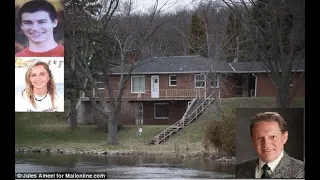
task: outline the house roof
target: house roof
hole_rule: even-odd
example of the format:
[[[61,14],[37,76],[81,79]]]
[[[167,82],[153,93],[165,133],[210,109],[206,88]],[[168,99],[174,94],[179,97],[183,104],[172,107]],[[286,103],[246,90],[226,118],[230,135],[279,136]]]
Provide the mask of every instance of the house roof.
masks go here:
[[[155,57],[140,61],[136,62],[132,74],[169,74],[176,73],[174,74],[185,73],[194,73],[207,72],[211,71],[219,73],[251,73],[266,72],[266,71],[260,62],[234,62],[230,63],[223,61],[215,60],[217,61],[212,61],[211,59],[200,56],[169,56],[167,57]],[[116,67],[112,69],[112,74],[120,74],[120,67]],[[298,70],[303,71],[304,69],[304,63],[301,65],[300,63]],[[128,72],[129,66],[124,67],[124,72]]]

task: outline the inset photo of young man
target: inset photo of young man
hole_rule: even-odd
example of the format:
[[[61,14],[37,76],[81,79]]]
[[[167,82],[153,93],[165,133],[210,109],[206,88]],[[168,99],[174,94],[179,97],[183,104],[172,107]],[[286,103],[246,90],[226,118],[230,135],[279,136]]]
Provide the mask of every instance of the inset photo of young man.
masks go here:
[[[63,22],[64,18],[63,13],[63,0],[47,0],[49,1],[41,0],[16,0],[15,3],[16,18],[15,29],[15,57],[64,57],[64,31]]]

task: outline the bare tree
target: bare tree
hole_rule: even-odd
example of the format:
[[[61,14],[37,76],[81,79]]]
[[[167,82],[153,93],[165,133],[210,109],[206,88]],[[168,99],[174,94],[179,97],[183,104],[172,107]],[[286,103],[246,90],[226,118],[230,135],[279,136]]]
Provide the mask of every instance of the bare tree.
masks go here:
[[[122,5],[119,0],[106,0],[93,3],[86,4],[86,8],[89,5],[99,5],[92,14],[85,9],[77,9],[77,11],[73,11],[74,18],[69,26],[75,26],[69,29],[69,46],[70,62],[76,67],[74,68],[77,84],[89,99],[95,110],[106,120],[99,123],[102,127],[108,123],[108,143],[113,145],[118,144],[117,131],[118,118],[121,110],[121,101],[124,90],[133,69],[136,65],[136,61],[140,58],[147,41],[153,34],[164,22],[159,21],[155,22],[161,14],[161,8],[154,7],[152,11],[145,17],[147,21],[143,21],[138,15],[132,13],[133,2],[130,0],[123,4],[123,8],[118,8]],[[115,66],[119,67],[121,71],[120,80],[116,87],[111,82],[109,75]],[[96,82],[95,75],[101,75],[103,80],[106,91],[100,91]],[[77,1],[71,0],[69,6]],[[94,96],[90,89],[94,90]],[[80,19],[79,14],[83,15]],[[97,97],[99,100],[97,104]],[[105,98],[106,94],[108,98]]]
[[[85,19],[89,17],[87,16],[93,14],[99,9],[99,5],[93,5],[85,1],[81,0],[66,0],[64,2],[65,8],[64,12],[66,17],[65,22],[66,20],[65,33],[65,41],[66,39],[65,48],[65,67],[66,65],[65,72],[65,89],[66,99],[68,99],[70,103],[69,117],[68,119],[71,129],[77,128],[76,106],[77,104],[80,88],[78,84],[80,76],[76,76],[77,72],[75,62],[76,55],[75,52],[79,45],[83,44],[82,41],[83,41],[83,37],[85,33],[82,29],[82,25],[81,22]],[[83,8],[86,11],[82,11]]]
[[[289,107],[294,96],[299,83],[298,81],[293,87],[290,87],[290,81],[292,77],[292,71],[296,70],[294,67],[301,65],[305,60],[305,0],[268,0],[248,0],[221,0],[226,5],[239,17],[241,17],[241,21],[247,34],[248,39],[253,42],[254,47],[246,50],[253,52],[251,59],[261,61],[261,63],[267,71],[276,88],[277,93],[276,97],[277,107]],[[300,79],[304,78],[304,70],[301,75]]]
[[[231,82],[229,82],[223,77],[228,75],[216,72],[222,68],[223,57],[226,56],[223,51],[230,42],[233,39],[227,35],[226,31],[228,20],[228,16],[229,12],[225,7],[215,1],[201,2],[196,10],[201,20],[205,30],[206,46],[203,50],[208,58],[210,62],[207,69],[207,73],[205,75],[207,78],[208,86],[206,90],[214,99],[213,103],[214,115],[214,119],[219,120],[221,119],[221,110],[220,93],[229,94],[230,89],[229,89],[220,85],[230,83],[233,85],[229,87],[233,87],[237,86]]]

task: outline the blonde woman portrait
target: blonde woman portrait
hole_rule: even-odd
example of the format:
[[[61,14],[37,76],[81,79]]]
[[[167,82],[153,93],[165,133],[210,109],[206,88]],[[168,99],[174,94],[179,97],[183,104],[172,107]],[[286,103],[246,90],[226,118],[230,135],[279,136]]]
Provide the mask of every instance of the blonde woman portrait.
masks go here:
[[[25,81],[26,87],[22,91],[17,93],[15,99],[15,106],[16,112],[64,112],[64,103],[63,94],[59,94],[56,89],[56,84],[54,79],[53,74],[49,67],[48,63],[41,61],[36,61],[35,63],[29,66],[25,74]]]

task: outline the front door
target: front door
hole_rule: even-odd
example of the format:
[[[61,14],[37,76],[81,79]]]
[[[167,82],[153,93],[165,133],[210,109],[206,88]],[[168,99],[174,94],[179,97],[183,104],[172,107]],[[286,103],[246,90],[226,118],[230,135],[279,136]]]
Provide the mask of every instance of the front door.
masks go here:
[[[151,98],[159,98],[159,76],[157,75],[152,75],[151,78]]]

